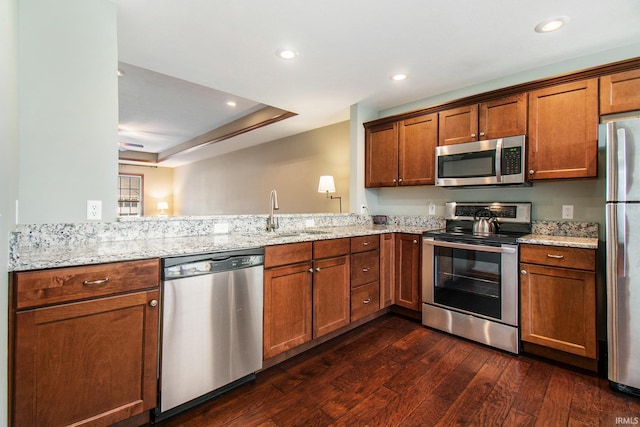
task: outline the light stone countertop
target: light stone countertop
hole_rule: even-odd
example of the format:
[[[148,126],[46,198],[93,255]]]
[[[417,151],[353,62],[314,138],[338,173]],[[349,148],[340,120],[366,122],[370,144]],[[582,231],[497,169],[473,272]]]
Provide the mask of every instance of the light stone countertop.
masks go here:
[[[596,238],[562,236],[558,236],[537,234],[529,234],[518,239],[519,243],[533,244],[555,246],[570,247],[592,249],[598,249],[598,239]]]
[[[305,234],[303,230],[293,236],[291,231],[254,233],[218,234],[198,236],[145,239],[53,245],[45,247],[37,247],[21,250],[19,256],[11,266],[10,271],[22,271],[103,263],[154,258],[160,258],[253,248],[289,243],[330,239],[396,232],[420,234],[434,227],[390,226],[350,226],[309,229],[313,234]]]

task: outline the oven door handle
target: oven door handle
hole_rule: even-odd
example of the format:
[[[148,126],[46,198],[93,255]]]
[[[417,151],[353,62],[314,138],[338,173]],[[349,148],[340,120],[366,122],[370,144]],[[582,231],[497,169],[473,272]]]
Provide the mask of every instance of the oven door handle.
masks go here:
[[[435,246],[469,250],[485,252],[501,253],[512,254],[516,253],[516,247],[510,246],[504,246],[499,247],[482,245],[459,243],[455,242],[441,241],[437,241],[428,239],[424,239],[424,244],[427,244]]]

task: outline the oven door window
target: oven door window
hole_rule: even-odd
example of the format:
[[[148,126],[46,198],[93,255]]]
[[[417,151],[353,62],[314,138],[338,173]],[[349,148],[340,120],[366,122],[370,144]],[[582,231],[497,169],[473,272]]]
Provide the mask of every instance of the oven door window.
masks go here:
[[[435,275],[434,294],[434,302],[441,305],[501,320],[501,254],[476,250],[457,249],[442,247],[434,247],[434,271]]]

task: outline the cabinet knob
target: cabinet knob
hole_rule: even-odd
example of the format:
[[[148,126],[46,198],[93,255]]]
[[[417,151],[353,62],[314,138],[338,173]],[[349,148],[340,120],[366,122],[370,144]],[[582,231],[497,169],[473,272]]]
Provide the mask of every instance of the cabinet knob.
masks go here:
[[[402,178],[401,177],[398,181],[398,182],[402,182]]]
[[[319,272],[321,271],[320,267],[316,267],[316,271]]]
[[[363,299],[363,304],[369,304],[371,302],[371,298],[370,297],[368,298],[364,300]]]
[[[522,275],[526,275],[527,273],[527,271],[523,269],[520,271]]]
[[[415,238],[413,241],[414,244],[417,244],[418,242]]]
[[[480,132],[479,135],[481,136],[485,136],[485,133],[484,132]]]
[[[532,169],[531,169],[528,171],[529,175],[532,175],[536,172]]]
[[[472,132],[471,137],[475,138],[477,136],[475,135],[477,134],[473,133]]]
[[[392,182],[394,182],[394,183],[398,181],[394,178]]]
[[[158,301],[154,299],[149,302],[149,305],[152,307],[156,307],[158,305]]]
[[[313,273],[314,269],[313,271],[313,268],[309,268],[308,271],[308,272]]]
[[[370,270],[370,268],[368,267],[366,267],[361,270],[364,272],[369,272]]]

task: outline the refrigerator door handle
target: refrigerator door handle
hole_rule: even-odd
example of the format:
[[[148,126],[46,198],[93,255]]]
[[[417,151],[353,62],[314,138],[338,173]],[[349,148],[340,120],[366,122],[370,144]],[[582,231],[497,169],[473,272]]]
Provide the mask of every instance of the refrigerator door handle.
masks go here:
[[[627,200],[628,170],[628,160],[625,129],[621,128],[617,130],[617,142],[618,148],[617,159],[620,177],[617,186],[618,196],[617,200]],[[622,196],[625,199],[621,199]]]
[[[607,314],[608,352],[612,356],[617,351],[618,345],[617,303],[617,287],[619,274],[618,269],[618,237],[617,204],[608,203],[606,206],[606,257],[608,261],[606,274],[607,288]],[[618,379],[618,364],[615,358],[610,356],[609,361],[608,375],[609,379]]]

